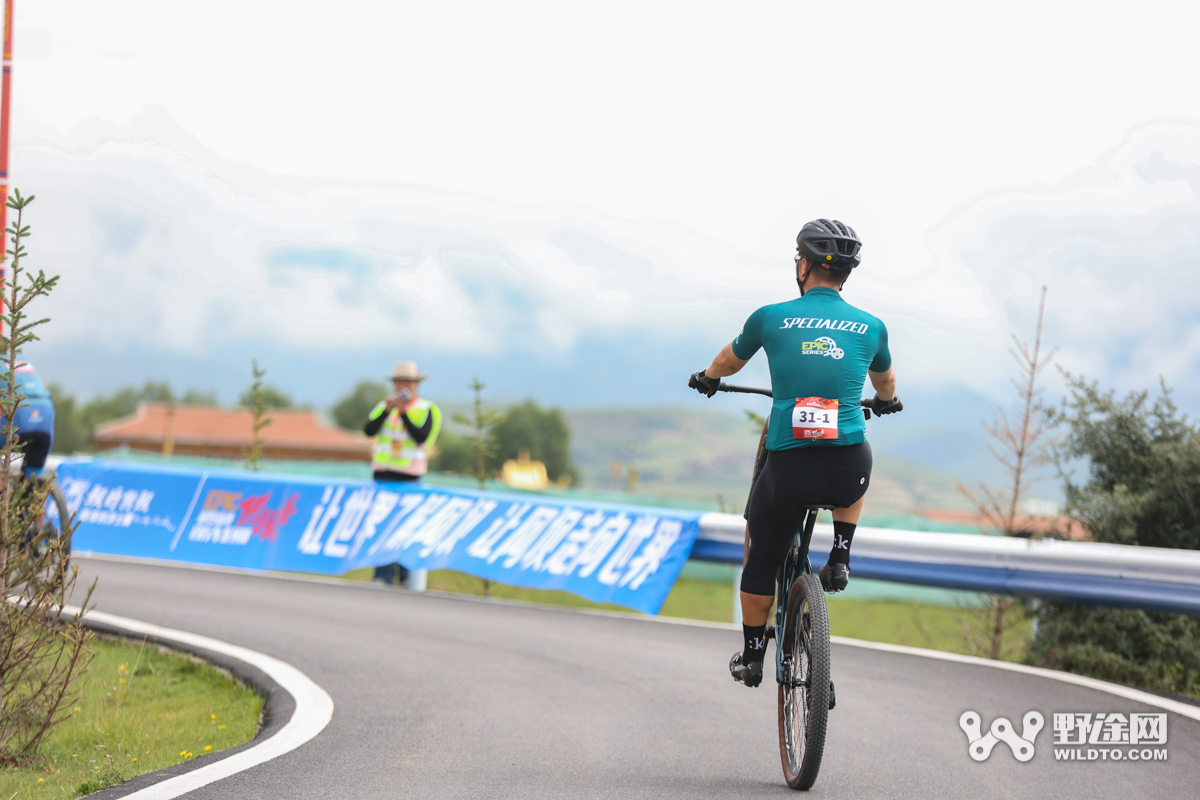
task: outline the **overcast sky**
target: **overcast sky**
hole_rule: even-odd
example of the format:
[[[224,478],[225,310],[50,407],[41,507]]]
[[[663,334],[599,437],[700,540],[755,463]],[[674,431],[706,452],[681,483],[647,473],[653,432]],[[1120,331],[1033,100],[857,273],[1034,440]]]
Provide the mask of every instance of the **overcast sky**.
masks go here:
[[[74,222],[43,222],[64,237],[88,224],[108,232],[43,246],[65,278],[89,290],[64,290],[55,312],[74,321],[46,339],[47,357],[87,389],[110,386],[62,354],[88,352],[87,325],[109,326],[104,352],[136,354],[123,363],[131,381],[171,373],[172,353],[196,359],[189,375],[219,357],[206,342],[240,337],[236,351],[275,348],[279,359],[296,358],[324,341],[358,358],[384,360],[392,336],[428,360],[443,351],[455,377],[472,370],[471,354],[554,350],[575,361],[605,352],[585,343],[662,334],[657,372],[691,372],[710,346],[729,340],[754,306],[787,298],[795,233],[804,221],[821,215],[844,219],[865,239],[864,262],[851,299],[890,321],[902,377],[989,391],[1008,373],[1002,341],[1012,328],[1028,329],[1040,282],[1050,284],[1051,331],[1066,365],[1124,389],[1143,386],[1162,372],[1199,411],[1200,297],[1200,88],[1199,7],[1193,2],[1085,3],[608,3],[187,2],[46,2],[16,7],[14,182],[37,178],[49,190],[42,213],[61,208]],[[514,276],[509,284],[537,288],[534,311],[488,335],[470,321],[509,295],[473,296],[461,288],[480,274]],[[120,294],[103,295],[136,248],[112,246],[115,229],[160,231]],[[402,312],[337,289],[337,276],[368,274],[365,295],[406,286]],[[245,277],[244,298],[222,306],[219,286],[177,279],[206,271]],[[400,237],[366,231],[372,217],[455,234]],[[104,273],[86,241],[117,247]],[[446,255],[464,248],[488,256],[468,269]],[[302,384],[296,390],[323,404],[335,390]],[[563,392],[548,378],[546,392],[565,402],[586,402]],[[174,304],[172,313],[145,311],[155,298]],[[522,319],[541,334],[521,340]],[[411,294],[413,282],[444,289]]]

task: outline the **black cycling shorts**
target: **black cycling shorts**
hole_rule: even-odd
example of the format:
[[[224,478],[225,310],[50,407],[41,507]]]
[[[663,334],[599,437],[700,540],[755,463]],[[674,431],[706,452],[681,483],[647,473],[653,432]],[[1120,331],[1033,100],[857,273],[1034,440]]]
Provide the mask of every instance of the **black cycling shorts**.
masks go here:
[[[819,504],[845,508],[858,501],[868,490],[872,465],[872,451],[866,441],[856,445],[827,447],[807,447],[768,452],[765,464],[751,492],[747,514],[750,536],[749,552],[741,582],[741,592],[758,595],[774,595],[777,571],[788,551],[796,533],[802,526],[807,505]]]
[[[24,447],[24,467],[37,470],[44,468],[51,446],[51,437],[49,433],[44,431],[26,431],[17,433],[17,440],[19,445]]]

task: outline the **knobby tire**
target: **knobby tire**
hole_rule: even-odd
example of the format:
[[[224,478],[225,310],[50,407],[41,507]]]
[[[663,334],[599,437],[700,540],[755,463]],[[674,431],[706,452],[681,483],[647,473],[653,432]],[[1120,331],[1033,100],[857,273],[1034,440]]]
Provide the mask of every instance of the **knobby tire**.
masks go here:
[[[791,659],[790,680],[806,680],[806,686],[780,686],[778,695],[780,750],[784,774],[789,788],[806,791],[815,783],[821,764],[828,720],[830,683],[830,649],[828,613],[824,593],[817,577],[809,573],[800,575],[793,582],[787,595],[787,627],[784,641],[778,644]]]
[[[69,528],[70,514],[67,502],[59,484],[55,480],[51,485],[50,496],[47,501],[54,504],[58,517],[58,536],[61,540],[64,536],[64,532]],[[71,550],[69,535],[65,541],[63,551],[64,558],[69,557]]]
[[[59,557],[48,566],[48,574],[57,573],[69,559],[71,550],[70,536],[64,537],[64,530],[69,527],[70,515],[65,497],[58,483],[54,480],[50,485],[50,490],[47,500],[47,510],[51,505],[55,508],[58,518],[53,522],[47,514],[43,519],[41,530],[31,526],[22,537],[22,546],[40,555],[45,554],[47,539],[54,539],[62,542],[62,548],[55,554]]]

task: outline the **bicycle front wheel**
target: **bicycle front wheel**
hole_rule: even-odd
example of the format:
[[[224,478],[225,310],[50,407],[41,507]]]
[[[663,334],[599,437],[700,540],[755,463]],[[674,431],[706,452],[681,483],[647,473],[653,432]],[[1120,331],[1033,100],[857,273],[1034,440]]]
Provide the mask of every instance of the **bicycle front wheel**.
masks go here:
[[[780,643],[785,659],[785,681],[779,686],[778,697],[780,750],[783,769],[788,787],[806,791],[815,783],[821,763],[828,719],[830,684],[830,648],[828,615],[824,593],[817,577],[811,574],[802,574],[794,580],[788,592],[784,641]]]

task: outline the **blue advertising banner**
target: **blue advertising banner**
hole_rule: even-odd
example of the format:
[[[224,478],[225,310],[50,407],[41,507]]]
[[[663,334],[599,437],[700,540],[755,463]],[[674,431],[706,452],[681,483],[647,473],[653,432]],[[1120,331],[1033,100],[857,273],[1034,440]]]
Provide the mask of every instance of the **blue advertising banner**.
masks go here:
[[[499,582],[531,588],[564,590],[597,602],[613,603],[646,613],[658,612],[689,554],[698,531],[700,513],[427,486],[290,475],[164,467],[72,458],[58,466],[57,476],[78,523],[72,546],[79,551],[256,569],[341,574],[352,569],[398,562],[411,569],[452,569]]]

